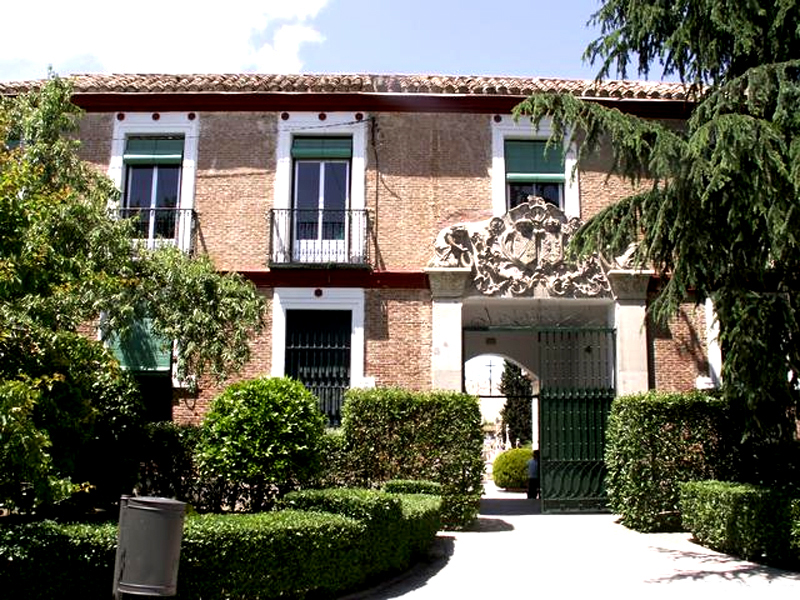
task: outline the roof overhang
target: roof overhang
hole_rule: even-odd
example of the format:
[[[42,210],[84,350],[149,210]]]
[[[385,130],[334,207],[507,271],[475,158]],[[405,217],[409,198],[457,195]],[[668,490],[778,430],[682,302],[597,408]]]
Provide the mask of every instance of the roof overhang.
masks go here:
[[[332,111],[401,112],[504,114],[510,114],[515,106],[524,100],[527,96],[462,94],[377,93],[261,92],[179,92],[157,93],[78,93],[73,94],[73,102],[88,112],[189,111],[223,112],[228,111],[272,112],[279,111]],[[684,100],[665,100],[630,98],[590,97],[584,99],[647,118],[680,119],[688,117],[694,105]]]

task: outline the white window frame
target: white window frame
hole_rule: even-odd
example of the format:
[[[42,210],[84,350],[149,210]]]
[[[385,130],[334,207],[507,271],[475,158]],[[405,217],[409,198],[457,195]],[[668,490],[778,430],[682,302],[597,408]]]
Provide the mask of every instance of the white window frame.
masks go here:
[[[184,140],[183,158],[181,166],[178,207],[181,211],[193,209],[195,204],[195,185],[200,119],[199,114],[195,113],[193,119],[189,119],[189,113],[179,112],[158,113],[159,119],[153,119],[153,112],[145,113],[124,113],[124,120],[115,119],[108,175],[120,192],[120,198],[124,197],[125,187],[125,173],[124,154],[127,138],[137,136],[182,136]],[[178,235],[177,246],[187,253],[191,247],[192,227],[181,227]],[[181,224],[191,224],[191,219],[180,219]],[[120,208],[118,203],[110,208]]]
[[[705,302],[705,316],[707,351],[707,355],[709,366],[709,378],[714,388],[720,388],[722,381],[722,354],[719,342],[719,324],[712,300],[708,297]]]
[[[501,216],[508,211],[505,159],[505,141],[510,140],[533,140],[546,141],[550,136],[552,132],[551,122],[547,119],[541,121],[538,131],[534,129],[530,122],[523,120],[516,122],[512,116],[501,116],[499,122],[492,120],[492,170],[491,175],[492,197],[492,210],[494,216]],[[563,206],[560,207],[568,218],[575,217],[580,218],[580,203],[579,182],[575,168],[577,161],[575,148],[564,141],[565,163],[564,167]]]
[[[351,312],[350,387],[370,387],[369,383],[364,377],[365,342],[364,327],[364,306],[365,294],[363,288],[318,288],[284,288],[274,288],[272,331],[272,360],[271,375],[275,377],[285,376],[286,338],[286,314],[288,310],[346,310]]]
[[[273,208],[278,209],[292,209],[294,205],[294,191],[292,187],[294,168],[294,162],[291,155],[292,143],[295,136],[326,137],[350,137],[352,141],[352,154],[350,159],[349,184],[349,204],[345,209],[357,211],[366,209],[366,147],[368,119],[357,120],[354,113],[337,112],[325,113],[325,119],[320,121],[320,112],[292,112],[286,120],[279,118],[276,151],[276,170],[275,174]],[[272,231],[274,253],[280,256],[288,256],[288,250],[286,246],[291,238],[291,218],[276,223],[276,231]],[[353,232],[351,253],[356,249],[363,249],[366,243],[365,232],[360,228]]]

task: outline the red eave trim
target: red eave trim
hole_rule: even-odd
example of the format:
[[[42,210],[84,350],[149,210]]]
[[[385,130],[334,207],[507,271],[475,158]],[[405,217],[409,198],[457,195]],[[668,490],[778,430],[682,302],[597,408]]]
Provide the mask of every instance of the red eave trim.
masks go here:
[[[236,111],[354,111],[508,114],[526,97],[522,96],[440,94],[436,95],[377,93],[297,93],[214,92],[174,93],[75,93],[72,99],[75,104],[88,112],[149,111],[202,111],[213,112]],[[624,112],[655,118],[686,118],[694,105],[681,100],[585,98],[605,105],[617,107]]]
[[[423,272],[401,271],[372,271],[360,269],[277,269],[258,271],[237,271],[251,281],[258,287],[303,287],[307,288],[340,287],[354,287],[372,289],[430,289],[427,274]]]

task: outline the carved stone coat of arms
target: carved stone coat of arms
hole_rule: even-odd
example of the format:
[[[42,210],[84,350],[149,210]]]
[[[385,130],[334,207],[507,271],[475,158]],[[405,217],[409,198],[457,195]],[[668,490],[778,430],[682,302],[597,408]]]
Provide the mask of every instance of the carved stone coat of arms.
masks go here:
[[[428,267],[443,268],[452,267],[471,268],[474,286],[482,294],[492,296],[605,297],[610,295],[610,286],[598,260],[592,257],[576,264],[566,260],[566,248],[571,237],[581,224],[577,218],[567,218],[559,208],[539,198],[529,197],[528,201],[513,208],[503,216],[480,222],[456,224],[440,231],[435,244],[435,255]]]

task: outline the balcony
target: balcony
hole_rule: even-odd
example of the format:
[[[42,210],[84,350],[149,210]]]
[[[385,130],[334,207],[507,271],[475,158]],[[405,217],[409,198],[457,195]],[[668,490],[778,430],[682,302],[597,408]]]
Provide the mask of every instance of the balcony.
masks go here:
[[[194,209],[166,208],[147,208],[138,207],[118,209],[120,218],[132,220],[134,230],[134,238],[150,250],[165,245],[176,246],[187,253],[191,253],[194,236],[195,214]]]
[[[305,209],[271,209],[270,214],[270,245],[269,254],[270,266],[331,265],[370,267],[369,243],[371,226],[368,210],[353,210]]]

